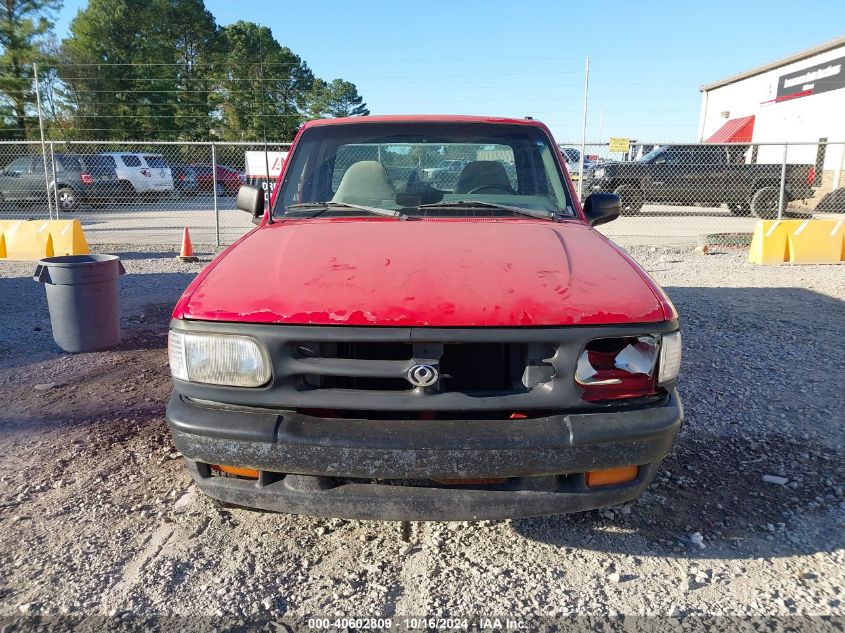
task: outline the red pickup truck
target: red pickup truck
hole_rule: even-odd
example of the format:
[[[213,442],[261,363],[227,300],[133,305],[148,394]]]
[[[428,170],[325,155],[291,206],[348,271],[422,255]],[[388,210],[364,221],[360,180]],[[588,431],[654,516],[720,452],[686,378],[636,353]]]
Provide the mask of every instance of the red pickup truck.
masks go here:
[[[188,287],[172,313],[168,355],[175,388],[166,415],[176,445],[199,487],[210,496],[231,504],[292,513],[365,519],[420,520],[494,519],[582,511],[632,500],[648,486],[683,422],[682,406],[675,388],[682,353],[677,312],[667,296],[627,254],[592,227],[619,215],[619,198],[611,193],[594,193],[580,206],[564,168],[565,162],[547,127],[534,120],[433,116],[366,117],[308,122],[300,131],[266,209],[262,189],[243,186],[236,202],[259,225],[219,255]],[[422,175],[445,159],[466,161],[459,176],[445,190]]]

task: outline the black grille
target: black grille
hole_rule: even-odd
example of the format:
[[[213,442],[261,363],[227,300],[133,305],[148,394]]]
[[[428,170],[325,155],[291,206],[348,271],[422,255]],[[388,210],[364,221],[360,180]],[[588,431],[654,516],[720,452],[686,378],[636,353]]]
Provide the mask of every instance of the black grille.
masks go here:
[[[526,364],[526,344],[490,343],[469,343],[444,345],[444,353],[440,361],[441,381],[444,391],[480,392],[525,390],[526,386],[522,382]]]
[[[429,365],[439,373],[438,381],[425,389],[437,393],[457,392],[479,394],[514,393],[527,391],[541,382],[550,381],[554,373],[552,365],[548,364],[542,376],[535,369],[555,354],[554,346],[496,342],[435,344],[429,343],[369,342],[294,342],[295,353],[304,366],[298,376],[302,389],[346,389],[376,391],[408,391],[416,388],[407,377],[410,371],[415,365]],[[307,367],[312,367],[318,371],[309,372]],[[334,361],[361,361],[339,363]]]

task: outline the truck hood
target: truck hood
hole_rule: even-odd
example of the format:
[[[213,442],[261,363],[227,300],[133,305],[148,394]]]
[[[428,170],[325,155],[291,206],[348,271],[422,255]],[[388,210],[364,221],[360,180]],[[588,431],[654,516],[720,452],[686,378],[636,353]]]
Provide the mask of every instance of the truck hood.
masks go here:
[[[598,233],[577,221],[557,223],[527,220],[448,220],[400,221],[376,219],[282,221],[259,228],[227,252],[187,289],[174,316],[190,319],[259,323],[380,326],[559,326],[661,321],[665,319],[660,297],[641,271]]]

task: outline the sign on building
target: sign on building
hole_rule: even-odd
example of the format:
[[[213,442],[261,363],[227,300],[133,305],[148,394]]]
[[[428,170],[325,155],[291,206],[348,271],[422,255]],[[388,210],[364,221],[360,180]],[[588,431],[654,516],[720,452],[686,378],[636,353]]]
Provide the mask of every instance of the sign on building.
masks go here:
[[[833,60],[812,66],[780,77],[775,101],[781,101],[808,96],[845,88],[845,56]]]

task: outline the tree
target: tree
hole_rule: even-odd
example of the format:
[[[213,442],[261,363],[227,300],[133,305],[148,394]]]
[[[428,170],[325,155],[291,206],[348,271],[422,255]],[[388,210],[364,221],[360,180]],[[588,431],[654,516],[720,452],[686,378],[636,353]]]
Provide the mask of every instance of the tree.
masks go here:
[[[220,42],[218,28],[212,14],[206,10],[202,0],[169,0],[170,14],[166,24],[165,41],[173,43],[173,61],[178,64],[173,68],[175,76],[177,109],[175,125],[179,138],[189,140],[205,140],[209,138],[213,122],[211,115],[215,108],[214,94],[216,83],[215,63],[218,57]]]
[[[280,45],[269,28],[250,22],[240,21],[221,29],[221,93],[221,135],[226,139],[255,140],[263,138],[265,130],[275,140],[291,140],[303,119],[309,95],[313,89],[315,77],[304,61],[289,49]]]
[[[213,16],[205,8],[203,0],[152,0],[142,3],[131,0],[90,0],[88,6],[77,15],[70,25],[71,36],[63,42],[59,75],[66,87],[66,96],[74,106],[76,127],[82,137],[125,139],[150,138],[157,139],[190,139],[207,138],[212,124],[214,67],[217,49],[217,28]]]
[[[61,6],[61,0],[4,0],[0,13],[0,46],[3,50],[0,54],[0,99],[4,102],[0,106],[0,115],[13,121],[13,126],[6,129],[10,137],[27,139],[29,130],[34,126],[28,118],[28,109],[35,101],[33,86],[34,75],[32,64],[42,59],[41,45],[45,36],[53,27],[53,15]]]
[[[328,107],[329,95],[328,84],[322,79],[315,77],[312,83],[312,86],[306,97],[306,104],[304,112],[304,117],[309,120],[325,118]]]
[[[327,85],[328,94],[326,112],[331,117],[365,116],[370,114],[362,98],[358,93],[356,86],[353,83],[337,78]]]
[[[329,83],[320,79],[316,79],[309,94],[307,112],[309,118],[343,117],[356,116],[365,116],[370,114],[362,97],[358,94],[356,86],[352,83],[338,78]]]
[[[56,112],[63,113],[57,128],[68,137],[125,140],[205,140],[214,136],[229,140],[258,141],[265,137],[275,140],[291,140],[305,118],[364,114],[368,113],[354,84],[338,79],[328,83],[316,77],[305,61],[277,41],[269,28],[244,20],[219,29],[201,0],[91,0],[70,24],[70,36],[61,43],[57,68],[58,83],[50,88]]]

